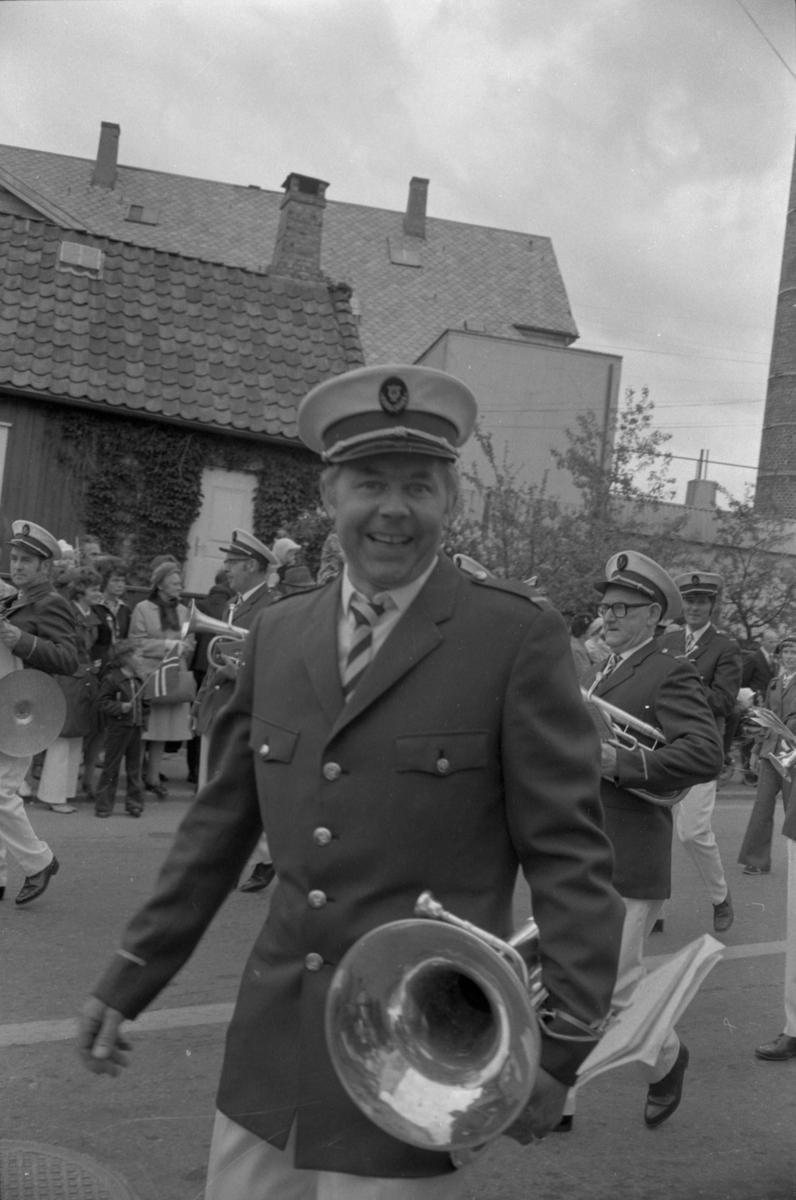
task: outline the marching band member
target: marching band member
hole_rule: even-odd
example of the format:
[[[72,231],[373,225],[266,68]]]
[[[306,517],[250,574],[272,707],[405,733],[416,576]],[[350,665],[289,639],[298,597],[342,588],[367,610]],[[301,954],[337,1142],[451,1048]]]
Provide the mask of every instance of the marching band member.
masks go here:
[[[9,659],[0,673],[15,669],[11,656],[27,667],[55,675],[73,675],[78,669],[76,622],[69,604],[55,589],[50,580],[51,564],[61,556],[59,543],[42,527],[26,521],[14,521],[12,527],[10,574],[18,593],[0,603],[0,642]],[[48,845],[37,837],[31,825],[18,792],[31,763],[31,757],[14,757],[0,752],[0,837],[26,873],[25,883],[14,901],[18,905],[28,904],[42,895],[60,864]]]
[[[684,629],[666,635],[661,642],[673,654],[684,654],[695,666],[700,675],[719,735],[723,742],[725,722],[732,714],[742,677],[742,661],[740,648],[735,640],[720,632],[710,620],[723,582],[722,575],[706,572],[688,571],[675,577],[682,601],[685,623]],[[691,788],[675,810],[677,835],[696,867],[710,895],[714,913],[713,924],[716,933],[725,933],[734,921],[732,902],[711,822],[716,796],[717,770],[715,778]]]
[[[664,733],[666,743],[654,749],[625,749],[603,741],[601,796],[605,814],[605,828],[615,852],[614,885],[625,902],[625,915],[614,1004],[624,1006],[645,972],[642,964],[643,944],[671,888],[672,810],[633,794],[636,788],[659,796],[716,777],[722,762],[722,745],[697,672],[691,663],[672,654],[654,639],[659,622],[680,615],[681,599],[673,580],[657,563],[641,553],[627,551],[614,555],[606,565],[605,580],[594,585],[603,598],[598,610],[604,621],[604,637],[612,653],[601,669],[596,667],[582,681],[592,694]],[[680,1102],[689,1053],[672,1029],[656,1064],[640,1068],[649,1086],[644,1115],[646,1126],[654,1129],[674,1113]]]
[[[512,899],[519,865],[530,883],[552,1016],[542,1028],[541,1065],[528,1106],[528,1124],[537,1138],[557,1125],[577,1068],[597,1039],[613,988],[622,906],[610,883],[610,849],[601,828],[597,737],[581,700],[565,623],[521,583],[466,577],[439,550],[459,488],[453,465],[476,420],[476,402],[466,385],[444,373],[420,366],[367,367],[330,379],[309,392],[298,411],[299,434],[328,464],[321,490],[346,558],[342,576],[323,587],[290,596],[260,612],[250,634],[235,692],[215,723],[212,751],[223,752],[221,771],[198,796],[182,824],[153,900],[131,924],[120,951],[84,1008],[79,1045],[88,1068],[115,1074],[126,1059],[119,1024],[147,1006],[186,960],[237,878],[264,826],[278,873],[268,916],[251,954],[228,1035],[205,1200],[317,1200],[317,1196],[362,1200],[448,1200],[466,1187],[468,1167],[456,1172],[450,1154],[407,1145],[372,1124],[351,1100],[334,1072],[324,1036],[324,1003],[337,963],[364,932],[412,915],[418,895],[429,887],[448,910],[502,937],[512,929]]]
[[[234,626],[248,629],[259,611],[273,602],[267,583],[268,574],[275,561],[272,551],[263,543],[245,530],[234,529],[229,546],[220,548],[225,554],[224,567],[229,585],[233,594],[223,611],[223,619]],[[209,767],[208,759],[211,727],[217,715],[232,695],[239,670],[239,661],[235,655],[226,655],[223,665],[208,664],[207,674],[195,702],[196,731],[202,736],[199,775],[199,788],[208,781]]]

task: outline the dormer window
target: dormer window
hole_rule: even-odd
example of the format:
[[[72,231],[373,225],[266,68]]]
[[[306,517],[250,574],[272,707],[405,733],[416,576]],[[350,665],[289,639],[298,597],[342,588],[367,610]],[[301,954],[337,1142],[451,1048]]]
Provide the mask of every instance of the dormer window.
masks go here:
[[[99,248],[79,243],[68,241],[63,241],[60,246],[58,261],[59,268],[77,274],[97,278],[101,277],[104,255]]]
[[[155,208],[138,204],[130,204],[128,212],[125,220],[130,222],[154,225],[158,224],[158,212]]]
[[[416,268],[422,268],[423,264],[420,246],[415,238],[413,244],[409,244],[404,239],[390,236],[388,240],[388,249],[390,262],[394,265]]]

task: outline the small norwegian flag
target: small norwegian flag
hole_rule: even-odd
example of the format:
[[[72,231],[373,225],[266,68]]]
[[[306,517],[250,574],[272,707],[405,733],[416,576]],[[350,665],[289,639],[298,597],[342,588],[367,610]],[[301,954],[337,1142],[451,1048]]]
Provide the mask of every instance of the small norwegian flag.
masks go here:
[[[146,694],[150,699],[163,699],[176,692],[179,686],[181,667],[181,661],[178,653],[164,658],[161,664],[147,681]]]

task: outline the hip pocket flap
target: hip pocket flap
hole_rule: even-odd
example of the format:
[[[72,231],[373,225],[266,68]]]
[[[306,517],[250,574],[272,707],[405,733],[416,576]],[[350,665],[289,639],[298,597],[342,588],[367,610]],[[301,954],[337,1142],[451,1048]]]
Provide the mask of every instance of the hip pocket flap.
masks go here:
[[[300,733],[253,716],[249,745],[258,759],[263,762],[275,762],[288,763],[292,761]]]
[[[463,770],[485,768],[488,761],[488,730],[476,730],[435,733],[398,737],[396,741],[397,771],[420,771],[444,776]]]

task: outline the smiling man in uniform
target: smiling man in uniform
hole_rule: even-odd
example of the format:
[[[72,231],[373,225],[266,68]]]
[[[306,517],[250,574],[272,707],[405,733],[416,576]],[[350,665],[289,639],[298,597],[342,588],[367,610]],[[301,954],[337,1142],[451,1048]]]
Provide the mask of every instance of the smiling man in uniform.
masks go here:
[[[324,1035],[324,1004],[336,965],[363,933],[411,915],[419,893],[429,888],[448,910],[502,937],[512,930],[512,899],[519,866],[531,885],[550,1011],[542,1029],[542,1059],[526,1115],[535,1137],[556,1126],[577,1068],[599,1037],[614,981],[623,906],[610,884],[611,854],[600,824],[598,741],[580,697],[564,621],[520,583],[467,577],[439,552],[444,529],[457,497],[456,457],[474,425],[477,404],[468,388],[452,376],[420,366],[365,368],[322,383],[305,398],[299,412],[299,435],[327,464],[321,490],[345,555],[344,575],[323,587],[285,598],[260,613],[252,626],[234,696],[219,716],[212,740],[225,748],[221,772],[198,797],[181,827],[152,902],[133,920],[115,959],[84,1009],[79,1050],[90,1069],[115,1073],[126,1059],[120,1021],[137,1016],[186,961],[265,827],[277,873],[270,911],[247,964],[227,1041],[208,1176],[206,1200],[444,1200],[461,1194],[468,1171],[456,1172],[450,1154],[405,1145],[371,1123],[348,1097],[332,1066]]]

